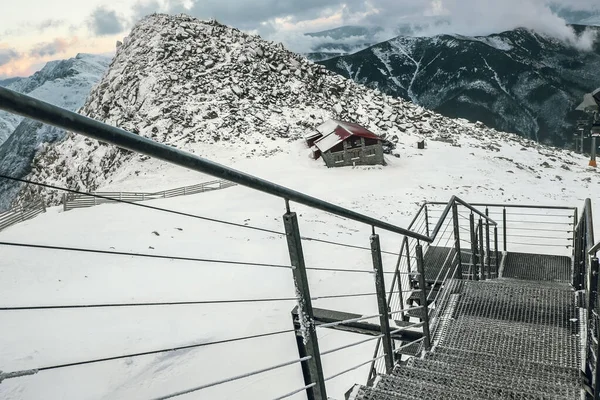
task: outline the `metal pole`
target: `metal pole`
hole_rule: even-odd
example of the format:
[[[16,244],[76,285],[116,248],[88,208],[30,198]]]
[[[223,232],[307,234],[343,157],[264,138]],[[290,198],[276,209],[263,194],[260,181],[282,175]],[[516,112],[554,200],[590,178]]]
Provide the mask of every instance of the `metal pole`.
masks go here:
[[[370,236],[371,254],[372,252],[373,267],[375,274],[375,283],[377,295],[378,308],[380,316],[380,323],[381,333],[383,334],[382,341],[384,351],[386,355],[385,357],[386,373],[389,373],[393,370],[395,361],[390,332],[389,317],[390,319],[386,295],[383,267],[379,235],[375,234]]]
[[[425,218],[426,222],[425,227],[426,225],[426,236],[430,237],[429,223],[429,219],[428,210],[427,204],[425,204],[424,210],[425,214]]]
[[[431,340],[429,326],[429,320],[426,287],[424,266],[423,259],[423,252],[422,247],[420,243],[418,243],[415,249],[416,250],[417,264],[417,268],[419,276],[419,281],[420,297],[422,309],[422,316],[424,340],[424,345],[426,350],[429,350],[431,346]]]
[[[475,229],[474,216],[472,212],[470,215],[470,225],[471,247],[471,280],[478,280],[478,273],[477,246],[477,241],[476,239],[477,235]]]
[[[597,151],[596,144],[596,136],[592,136],[591,139],[591,147],[592,145],[591,152],[591,156],[589,164],[589,166],[595,167],[597,166],[596,159],[596,149]]]
[[[455,202],[452,207],[453,218],[454,232],[455,246],[455,250],[457,255],[458,263],[457,270],[457,274],[456,278],[461,279],[463,278],[462,273],[462,262],[460,242],[460,232],[459,221],[458,208]]]
[[[479,231],[478,239],[479,249],[479,259],[481,267],[481,279],[484,280],[486,279],[486,267],[484,249],[483,222],[481,218],[480,217],[478,225]]]
[[[574,250],[573,267],[572,286],[578,291],[578,279],[580,266],[581,252],[581,237],[583,230],[583,226],[585,222],[582,218],[581,222],[577,227],[576,225],[575,233]]]
[[[307,368],[305,378],[305,384],[310,385],[315,382],[316,385],[307,389],[307,395],[310,400],[327,400],[325,383],[319,348],[309,287],[302,247],[300,232],[296,213],[288,211],[283,217],[294,280],[298,302],[298,316],[301,328],[299,333],[307,356],[312,357],[306,361]]]
[[[503,208],[503,249],[505,253],[507,250],[507,223],[506,212],[506,208]]]
[[[495,253],[495,277],[498,278],[499,276],[499,260],[498,241],[498,229],[496,225],[494,228],[494,233]]]
[[[491,278],[491,263],[490,242],[490,229],[489,222],[487,219],[485,223],[486,227],[486,258],[485,258],[488,277],[487,275],[488,280],[489,279]],[[486,216],[489,216],[489,210],[486,206],[485,214],[486,212]]]

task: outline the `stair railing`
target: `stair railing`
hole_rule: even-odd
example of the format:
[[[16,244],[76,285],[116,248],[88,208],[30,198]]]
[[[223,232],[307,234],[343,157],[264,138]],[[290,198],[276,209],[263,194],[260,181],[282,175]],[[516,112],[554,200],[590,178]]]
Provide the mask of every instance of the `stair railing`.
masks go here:
[[[484,212],[474,207],[454,195],[447,203],[441,215],[435,217],[439,220],[432,229],[430,224],[431,214],[427,203],[423,204],[408,228],[428,236],[430,240],[423,246],[419,239],[405,237],[402,244],[388,298],[389,309],[404,308],[407,298],[414,297],[425,312],[418,316],[419,310],[412,310],[418,317],[402,314],[402,320],[420,319],[419,325],[423,330],[423,337],[417,341],[394,343],[394,352],[401,356],[429,349],[439,322],[438,313],[447,300],[447,296],[441,297],[442,290],[432,290],[442,288],[453,278],[463,279],[463,265],[462,254],[468,253],[461,249],[465,242],[471,245],[473,241],[472,236],[469,240],[461,239],[461,231],[465,229],[464,225],[469,219],[458,211],[469,211],[472,220],[476,214],[480,221],[476,231],[474,227],[468,231],[478,236],[483,248],[485,242],[488,249],[486,255],[490,253],[490,225],[497,231],[497,223]],[[431,275],[425,268],[426,260],[424,256],[427,252],[439,247],[449,249],[442,253],[441,266],[437,272]],[[372,362],[367,384],[372,385],[377,375],[388,372],[381,361]],[[383,353],[382,341],[378,339],[373,358]],[[408,288],[410,296],[401,297],[394,295],[395,292],[406,293]],[[494,239],[494,249],[498,250],[497,235]],[[483,271],[483,265],[476,264],[477,269]],[[471,272],[471,279],[476,278],[475,274]],[[480,257],[483,261],[491,257]],[[484,225],[486,234],[484,239]]]
[[[582,213],[574,229],[573,272],[573,286],[584,293],[585,333],[585,358],[582,362],[583,381],[585,389],[590,397],[596,400],[600,399],[600,371],[599,364],[600,350],[599,346],[600,336],[600,305],[598,301],[598,284],[599,264],[597,254],[600,249],[600,242],[595,243],[594,238],[592,210],[591,200],[586,198]]]

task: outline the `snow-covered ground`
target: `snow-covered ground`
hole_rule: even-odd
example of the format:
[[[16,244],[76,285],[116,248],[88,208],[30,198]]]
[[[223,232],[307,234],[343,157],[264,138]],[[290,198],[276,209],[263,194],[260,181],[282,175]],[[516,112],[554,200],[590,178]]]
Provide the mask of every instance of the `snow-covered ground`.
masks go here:
[[[422,200],[448,200],[453,193],[470,202],[497,202],[579,206],[599,188],[600,174],[586,167],[587,160],[566,151],[526,148],[515,142],[489,144],[473,137],[463,137],[455,144],[429,140],[427,150],[415,149],[417,137],[407,134],[400,138],[402,158],[389,157],[387,167],[327,169],[320,161],[310,160],[302,142],[276,142],[283,150],[267,158],[239,158],[239,148],[225,144],[194,144],[187,148],[211,159],[400,226],[407,226]],[[267,303],[25,311],[0,311],[0,370],[7,372],[251,335],[293,328],[290,315],[294,300]],[[0,269],[0,305],[6,306],[185,301],[295,297],[290,269],[112,256],[2,246]],[[56,206],[41,216],[0,232],[0,241],[29,243],[224,260],[290,265],[284,236],[207,222],[127,205],[112,204],[64,212]],[[298,358],[294,335],[290,333],[267,338],[40,372],[35,376],[6,380],[0,384],[0,397],[10,399],[149,399]],[[154,201],[145,204],[281,231],[284,201],[240,186],[213,192]],[[272,399],[304,385],[299,364],[180,397],[192,399]],[[142,162],[136,159],[127,162],[104,190],[164,189],[207,180],[206,176],[152,160]],[[307,236],[368,247],[370,228],[292,203],[300,218],[301,233]],[[308,267],[371,269],[370,252],[307,241],[303,242]],[[308,271],[313,296],[373,292],[371,274]],[[326,377],[372,358],[374,341],[354,348],[323,357]],[[367,315],[376,313],[375,297],[315,300],[314,306]],[[327,382],[330,397],[340,399],[353,384],[366,382],[369,365]],[[359,336],[331,331],[319,331],[322,351],[360,340]],[[381,231],[383,250],[397,251],[401,237]],[[393,271],[396,259],[384,255],[385,270]]]

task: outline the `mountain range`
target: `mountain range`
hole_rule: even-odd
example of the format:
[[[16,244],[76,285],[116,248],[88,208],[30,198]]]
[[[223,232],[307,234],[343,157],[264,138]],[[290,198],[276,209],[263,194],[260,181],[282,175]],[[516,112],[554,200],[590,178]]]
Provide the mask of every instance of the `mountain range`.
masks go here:
[[[478,121],[502,131],[513,132],[537,141],[560,146],[570,146],[577,119],[582,117],[581,113],[573,111],[584,94],[600,86],[600,75],[597,68],[600,63],[600,42],[596,42],[590,51],[581,50],[571,44],[524,29],[515,30],[481,37],[470,37],[455,35],[441,35],[433,37],[398,37],[350,55],[346,55],[319,62],[330,70],[383,93],[408,100],[452,118],[465,118],[473,122]],[[579,34],[586,29],[594,29],[600,33],[600,28],[573,26]]]
[[[53,61],[49,62],[39,71],[27,78],[14,78],[0,81],[0,85],[13,90],[70,110],[75,111],[83,105],[91,89],[100,79],[107,69],[111,59],[107,56],[86,54],[79,54],[75,57],[65,60]],[[31,162],[39,149],[64,137],[65,131],[11,114],[0,111],[0,173],[23,178],[31,169]],[[15,183],[0,180],[0,210],[7,209],[18,188]]]

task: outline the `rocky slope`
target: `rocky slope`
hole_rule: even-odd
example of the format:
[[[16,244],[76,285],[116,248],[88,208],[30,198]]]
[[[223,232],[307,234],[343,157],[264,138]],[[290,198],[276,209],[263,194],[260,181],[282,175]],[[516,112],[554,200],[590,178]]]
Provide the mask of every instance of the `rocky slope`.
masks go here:
[[[73,111],[79,109],[84,103],[91,89],[100,79],[107,69],[110,62],[111,57],[86,54],[79,54],[75,58],[47,63],[45,67],[30,77],[11,79],[3,81],[3,85],[9,89],[20,92]],[[31,171],[31,161],[40,147],[45,143],[51,143],[64,137],[65,131],[51,127],[4,112],[0,112],[0,172],[8,175],[22,177]],[[13,183],[0,180],[0,210],[7,208],[12,200],[18,188]]]
[[[524,29],[519,29],[485,37],[469,37],[450,35],[431,37],[398,37],[357,53],[321,62],[329,69],[366,86],[378,89],[387,94],[406,99],[453,118],[459,117],[482,122],[499,130],[514,132],[531,139],[560,146],[571,145],[576,120],[582,116],[572,111],[581,100],[583,94],[600,86],[600,76],[596,70],[600,60],[600,42],[596,43],[592,51],[582,51],[555,39],[549,38]]]
[[[503,133],[464,121],[449,119],[403,100],[383,95],[377,91],[359,85],[275,44],[211,21],[206,22],[186,16],[152,15],[139,22],[119,48],[109,71],[91,93],[81,111],[85,115],[176,147],[192,151],[201,143],[233,148],[239,157],[265,157],[282,151],[283,142],[298,140],[322,121],[331,117],[358,122],[391,141],[396,141],[403,133],[455,143],[462,134],[479,138],[481,147],[493,147],[498,140],[520,140],[525,144],[530,143],[514,135]],[[30,179],[68,186],[75,189],[92,190],[107,184],[122,170],[141,171],[146,158],[116,149],[70,133],[64,141],[49,147],[36,157]]]

